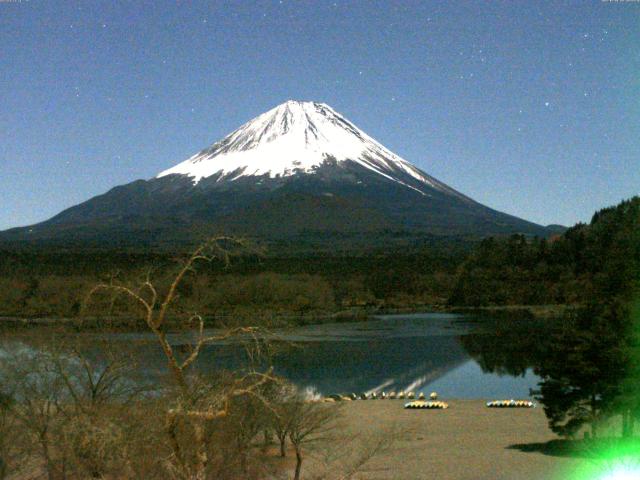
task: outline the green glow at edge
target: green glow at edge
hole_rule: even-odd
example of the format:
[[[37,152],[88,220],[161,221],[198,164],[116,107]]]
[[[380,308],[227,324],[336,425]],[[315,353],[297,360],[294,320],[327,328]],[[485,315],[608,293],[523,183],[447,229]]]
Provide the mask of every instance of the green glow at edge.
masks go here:
[[[586,458],[580,458],[580,466],[558,476],[553,480],[640,480],[640,438],[637,434],[640,425],[636,424],[636,436],[627,439],[619,438],[609,438],[594,440],[591,448],[585,448],[584,453]],[[630,320],[636,333],[636,342],[640,340],[640,297],[633,302]],[[631,371],[635,379],[640,379],[640,358],[632,358],[631,360],[635,367]],[[640,348],[636,352],[636,356],[640,356]]]
[[[626,442],[619,438],[612,447],[591,452],[590,458],[582,459],[580,467],[568,473],[556,478],[566,480],[640,480],[640,443],[637,438]]]

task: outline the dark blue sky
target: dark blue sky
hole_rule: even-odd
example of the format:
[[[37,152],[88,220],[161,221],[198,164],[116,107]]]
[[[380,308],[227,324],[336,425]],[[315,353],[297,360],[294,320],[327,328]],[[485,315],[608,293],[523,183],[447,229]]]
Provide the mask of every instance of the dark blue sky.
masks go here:
[[[32,1],[0,0],[0,229],[37,222],[117,185],[153,176],[219,139],[249,119],[288,99],[325,101],[378,141],[435,177],[488,206],[543,224],[588,221],[593,211],[640,192],[640,2],[620,1],[538,2],[314,1],[214,2]]]

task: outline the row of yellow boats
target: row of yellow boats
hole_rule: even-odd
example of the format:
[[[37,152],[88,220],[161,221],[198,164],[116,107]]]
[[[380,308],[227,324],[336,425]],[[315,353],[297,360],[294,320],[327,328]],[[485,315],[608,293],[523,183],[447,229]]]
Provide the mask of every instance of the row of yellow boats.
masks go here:
[[[404,406],[405,409],[445,409],[449,408],[448,403],[440,401],[423,401],[419,400],[406,403]]]
[[[496,400],[487,402],[486,406],[490,408],[534,408],[536,403],[526,400],[516,400],[512,399],[510,400]],[[404,409],[446,409],[450,406],[446,402],[438,401],[432,401],[418,400],[416,401],[409,402],[404,405]]]
[[[496,400],[487,402],[486,406],[490,408],[535,408],[535,403],[531,401],[525,400],[517,400],[511,399],[509,400]]]
[[[352,393],[348,395],[332,395],[326,398],[336,401],[363,400],[375,400],[379,399],[383,400],[388,399],[394,400],[392,399],[427,400],[425,395],[422,391],[416,395],[416,393],[412,391],[407,392],[401,391],[396,393],[395,391],[388,393],[384,391],[379,393],[374,392],[358,394]],[[429,399],[433,401],[437,400],[438,396],[437,392],[433,392],[429,395]]]

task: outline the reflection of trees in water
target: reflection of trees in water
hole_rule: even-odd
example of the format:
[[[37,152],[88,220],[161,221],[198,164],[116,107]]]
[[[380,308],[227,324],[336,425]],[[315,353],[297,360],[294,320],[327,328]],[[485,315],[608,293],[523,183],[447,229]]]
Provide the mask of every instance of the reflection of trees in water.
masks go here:
[[[322,394],[391,390],[418,390],[428,384],[441,378],[468,360],[470,355],[481,367],[483,371],[500,375],[523,375],[527,369],[535,365],[531,354],[532,348],[542,345],[545,335],[530,324],[505,320],[494,323],[490,320],[471,326],[465,322],[464,329],[471,328],[469,335],[458,337],[459,327],[450,335],[438,330],[436,335],[425,335],[390,337],[383,336],[349,341],[272,342],[269,346],[269,360],[277,373],[302,387],[309,387]],[[103,340],[121,348],[129,346],[137,367],[136,372],[148,383],[156,383],[163,380],[166,363],[161,350],[145,336],[125,334],[106,335]],[[200,375],[212,376],[219,370],[237,371],[245,368],[250,361],[243,344],[230,343],[205,346],[195,366]],[[176,354],[182,358],[188,351],[179,345],[185,339],[178,337],[173,344]],[[97,353],[89,351],[86,355],[93,356]],[[32,347],[37,349],[39,344],[33,343]]]
[[[500,375],[522,376],[530,369],[541,378],[537,397],[544,408],[551,429],[560,435],[574,436],[586,425],[591,425],[591,435],[596,437],[599,424],[613,416],[622,415],[622,434],[632,436],[636,418],[640,418],[639,382],[640,374],[640,333],[631,330],[629,308],[623,304],[608,305],[601,303],[577,311],[556,322],[556,326],[533,321],[497,321],[479,324],[467,335],[458,338],[465,350],[481,367],[483,371]]]
[[[553,330],[549,324],[545,322],[526,320],[505,320],[501,319],[483,322],[471,330],[470,334],[459,337],[459,341],[465,350],[480,366],[485,373],[491,373],[500,375],[523,376],[531,368],[536,374],[543,362],[553,336]]]
[[[622,416],[622,436],[632,436],[635,422],[640,412],[638,357],[640,346],[629,306],[622,303],[600,302],[578,310],[571,318],[567,318],[562,332],[554,337],[549,353],[541,369],[542,381],[539,398],[544,407],[551,429],[562,436],[575,436],[583,426],[590,425],[592,437],[597,436],[600,424],[614,416]]]

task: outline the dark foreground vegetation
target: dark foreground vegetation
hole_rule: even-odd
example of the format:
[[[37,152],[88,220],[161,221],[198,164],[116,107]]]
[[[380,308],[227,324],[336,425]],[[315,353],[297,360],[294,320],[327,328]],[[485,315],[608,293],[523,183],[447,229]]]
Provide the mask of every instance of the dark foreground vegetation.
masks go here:
[[[282,379],[256,370],[222,373],[211,379],[184,370],[184,382],[168,371],[165,381],[150,383],[139,375],[132,352],[102,344],[82,344],[68,338],[53,345],[48,341],[38,353],[5,349],[0,371],[3,380],[0,392],[0,479],[84,479],[88,478],[229,479],[267,479],[301,478],[308,454],[334,456],[332,461],[323,462],[324,478],[349,478],[389,444],[390,436],[343,439],[340,434],[341,415],[339,405],[308,401]],[[349,440],[353,449],[348,459],[341,455],[340,446]]]

